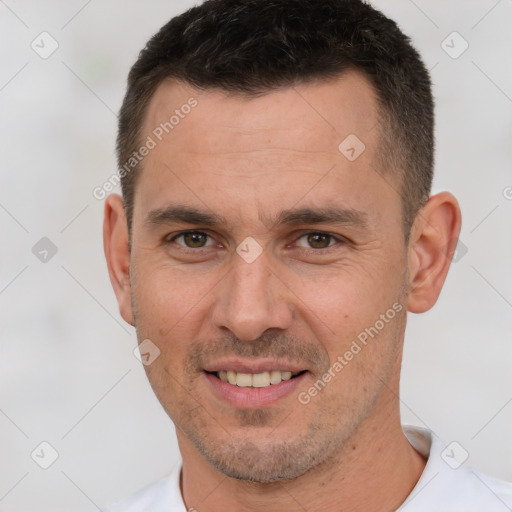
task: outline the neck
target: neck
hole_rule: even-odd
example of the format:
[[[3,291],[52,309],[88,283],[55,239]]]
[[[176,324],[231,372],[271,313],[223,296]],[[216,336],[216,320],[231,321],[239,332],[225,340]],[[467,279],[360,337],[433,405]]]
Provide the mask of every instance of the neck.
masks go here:
[[[283,508],[288,509],[315,511],[320,510],[336,510],[340,512],[355,512],[371,510],[381,512],[396,510],[405,500],[415,486],[425,466],[425,459],[414,450],[403,433],[397,409],[396,414],[386,416],[389,420],[384,423],[381,416],[378,422],[369,420],[364,422],[353,436],[328,460],[295,479],[264,484],[240,481],[227,477],[210,466],[186,439],[179,439],[183,463],[181,490],[188,510],[196,510],[202,512],[224,512],[228,510],[242,510],[250,512],[281,512]]]

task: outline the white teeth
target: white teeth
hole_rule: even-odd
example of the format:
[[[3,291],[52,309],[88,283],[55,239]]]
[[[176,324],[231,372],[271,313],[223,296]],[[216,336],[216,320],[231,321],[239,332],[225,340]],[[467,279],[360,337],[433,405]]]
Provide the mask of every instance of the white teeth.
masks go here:
[[[243,373],[237,373],[236,380],[236,385],[240,387],[250,387],[252,384],[252,378],[251,374]]]
[[[277,384],[279,384],[281,381],[282,380],[281,375],[282,372],[277,370],[274,370],[270,372],[270,383],[274,385]]]
[[[225,382],[242,387],[253,387],[262,388],[278,384],[282,381],[289,380],[293,376],[297,375],[300,372],[293,373],[289,371],[271,370],[273,371],[254,374],[230,371],[220,371],[216,373],[219,379]]]
[[[252,377],[252,386],[255,387],[266,387],[270,385],[270,377],[269,372],[264,372],[262,373],[254,374]]]

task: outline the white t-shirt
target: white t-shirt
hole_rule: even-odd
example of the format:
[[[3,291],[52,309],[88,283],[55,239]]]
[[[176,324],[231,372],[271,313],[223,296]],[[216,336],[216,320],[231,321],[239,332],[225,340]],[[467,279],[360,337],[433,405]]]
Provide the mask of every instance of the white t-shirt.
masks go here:
[[[429,430],[417,427],[403,426],[404,432],[412,446],[428,460],[423,473],[409,496],[396,512],[503,512],[512,511],[512,483],[499,480],[472,470],[464,465],[460,465],[465,455],[464,449],[458,443],[450,443],[447,447]],[[109,508],[104,512],[187,512],[181,493],[179,484],[181,468],[180,461],[169,475],[148,486],[122,501]]]

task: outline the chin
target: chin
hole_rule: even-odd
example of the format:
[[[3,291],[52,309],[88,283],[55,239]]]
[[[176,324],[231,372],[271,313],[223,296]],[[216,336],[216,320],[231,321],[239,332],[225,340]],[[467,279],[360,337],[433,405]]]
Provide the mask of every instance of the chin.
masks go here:
[[[300,438],[296,440],[275,440],[270,442],[266,440],[252,442],[246,439],[237,442],[233,440],[226,442],[204,443],[204,440],[193,440],[196,447],[201,454],[214,469],[231,478],[243,481],[257,483],[269,483],[296,479],[308,471],[325,462],[332,456],[334,447],[331,441],[326,439],[322,440],[307,438]]]
[[[234,450],[228,448],[221,451],[226,453],[202,453],[207,461],[218,471],[231,478],[243,481],[257,483],[270,483],[285,480],[295,479],[311,469],[311,464],[299,465],[296,456],[296,451],[293,447],[281,446],[279,450],[274,450],[269,453],[264,453],[253,444],[249,443]]]

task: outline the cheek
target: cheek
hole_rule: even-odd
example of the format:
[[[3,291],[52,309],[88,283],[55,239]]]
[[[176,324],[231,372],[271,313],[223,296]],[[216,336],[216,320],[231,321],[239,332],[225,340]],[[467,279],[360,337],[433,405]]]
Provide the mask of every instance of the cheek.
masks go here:
[[[167,397],[172,396],[177,400],[187,386],[183,371],[189,344],[201,324],[200,316],[201,298],[204,294],[200,292],[198,280],[184,279],[176,269],[163,268],[157,265],[147,265],[148,272],[141,266],[138,270],[133,288],[133,300],[135,308],[135,318],[138,342],[148,339],[156,345],[159,355],[151,364],[145,367],[148,378],[158,398],[166,403]]]
[[[359,265],[345,265],[336,269],[316,273],[300,280],[294,279],[291,283],[290,287],[300,299],[302,312],[312,318],[317,318],[316,322],[324,322],[326,328],[330,329],[331,334],[343,334],[352,327],[363,326],[376,320],[380,314],[385,312],[394,302],[400,300],[400,287],[397,281],[398,276],[383,271],[384,265],[380,269],[373,266],[366,268]]]
[[[404,322],[404,315],[399,313],[405,310],[399,264],[393,270],[391,262],[363,268],[358,266],[346,267],[328,275],[319,275],[301,280],[295,289],[303,304],[300,315],[315,332],[315,337],[323,343],[332,365],[341,356],[343,369],[336,381],[340,386],[343,381],[351,386],[371,378],[369,368],[378,372],[381,366],[388,366],[393,358]]]
[[[145,272],[143,266],[139,269],[134,290],[134,296],[136,315],[136,326],[139,343],[148,338],[158,349],[159,355],[151,364],[144,367],[149,381],[157,397],[173,420],[182,421],[198,404],[191,398],[195,376],[186,375],[185,368],[189,345],[202,325],[204,313],[201,300],[207,290],[201,287],[209,284],[197,278],[186,278],[176,269],[156,265],[148,264]]]
[[[160,337],[181,327],[182,322],[190,326],[190,322],[195,321],[202,306],[202,300],[207,301],[209,292],[213,290],[219,278],[218,273],[206,272],[201,273],[186,271],[184,266],[178,262],[172,264],[156,262],[149,260],[136,267],[134,290],[134,299],[136,303],[137,323],[145,326]]]

